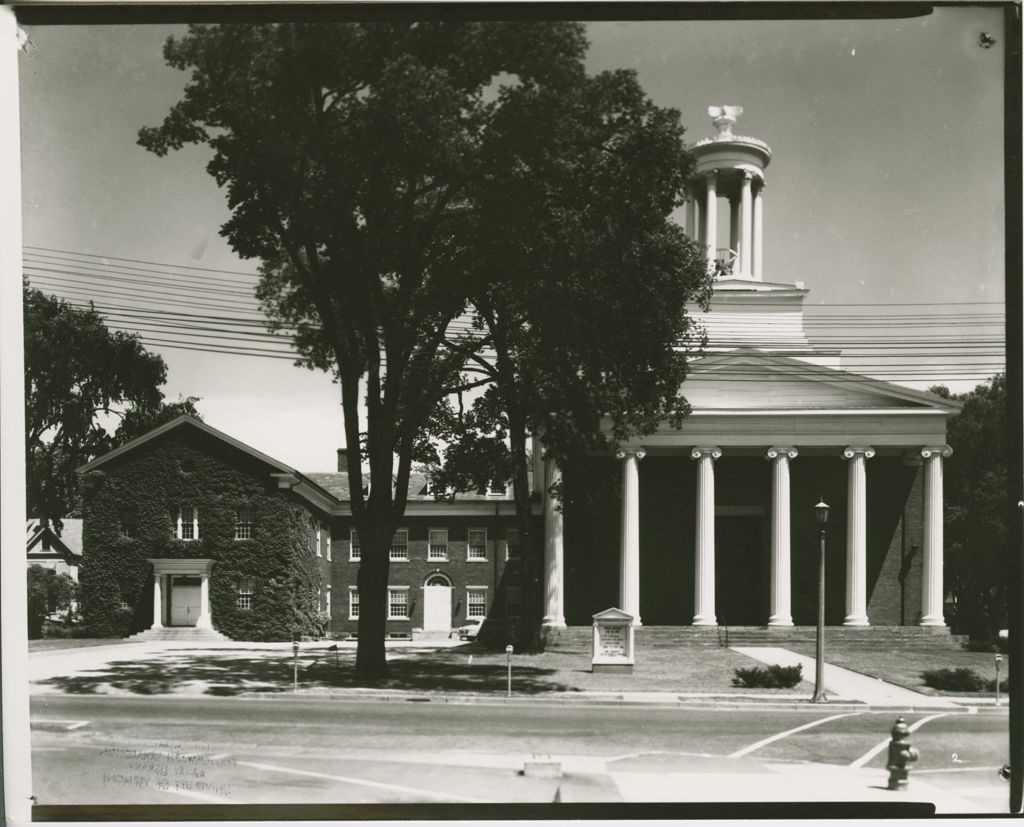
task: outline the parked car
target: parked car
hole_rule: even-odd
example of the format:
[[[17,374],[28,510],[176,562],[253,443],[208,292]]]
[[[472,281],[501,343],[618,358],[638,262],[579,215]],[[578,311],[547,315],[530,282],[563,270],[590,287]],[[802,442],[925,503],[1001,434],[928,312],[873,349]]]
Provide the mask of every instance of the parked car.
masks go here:
[[[480,619],[468,619],[466,623],[455,630],[460,640],[465,640],[470,641],[475,640],[480,629],[481,625]]]

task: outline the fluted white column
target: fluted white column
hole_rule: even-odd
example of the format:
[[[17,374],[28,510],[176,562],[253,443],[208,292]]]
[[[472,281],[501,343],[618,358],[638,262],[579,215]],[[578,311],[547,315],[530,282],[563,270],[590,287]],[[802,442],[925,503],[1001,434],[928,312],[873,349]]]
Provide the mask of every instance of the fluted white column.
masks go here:
[[[695,544],[695,613],[692,625],[713,625],[717,623],[715,604],[715,499],[713,462],[722,455],[721,449],[715,446],[695,447],[691,452],[690,457],[698,462]]]
[[[767,450],[766,458],[772,461],[772,505],[770,614],[768,626],[793,626],[791,611],[791,535],[790,512],[790,484],[789,461],[799,455],[796,448],[775,446]]]
[[[158,629],[163,628],[162,618],[163,614],[162,587],[162,574],[154,574],[153,579],[153,614],[154,620],[151,628]]]
[[[633,625],[641,626],[640,609],[639,495],[638,463],[647,454],[642,448],[634,451],[620,450],[615,456],[622,461],[622,510],[620,556],[620,608],[633,616]]]
[[[212,628],[209,604],[209,575],[205,573],[201,575],[200,596],[200,614],[197,620],[196,628]]]
[[[924,523],[922,573],[922,604],[920,626],[945,626],[943,606],[944,598],[943,573],[943,459],[951,456],[952,450],[949,446],[924,447],[920,452],[924,460]]]
[[[743,176],[741,180],[741,230],[740,259],[741,263],[740,270],[742,275],[749,277],[751,273],[752,247],[752,173],[743,170]]]
[[[542,495],[544,499],[544,558],[545,564],[544,577],[545,610],[543,625],[547,627],[564,627],[564,562],[563,515],[555,498],[546,492],[551,486],[561,481],[561,470],[553,460],[549,459],[545,461],[545,471],[546,485]]]
[[[706,243],[708,250],[709,261],[714,261],[717,248],[717,170],[713,170],[707,175],[706,184],[706,207],[705,211]]]
[[[847,495],[847,519],[846,614],[844,626],[868,626],[866,582],[866,529],[867,513],[865,460],[875,456],[874,448],[847,446],[842,455],[849,461]]]
[[[763,238],[763,193],[764,185],[762,181],[754,194],[753,210],[752,247],[752,277],[756,280],[762,280]]]

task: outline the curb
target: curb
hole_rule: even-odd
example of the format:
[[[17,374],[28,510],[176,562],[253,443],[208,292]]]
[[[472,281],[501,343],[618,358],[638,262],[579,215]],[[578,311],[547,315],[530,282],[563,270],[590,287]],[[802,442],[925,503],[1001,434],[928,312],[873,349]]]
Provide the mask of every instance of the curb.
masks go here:
[[[657,707],[675,709],[711,709],[720,710],[737,709],[851,711],[876,712],[891,711],[914,712],[930,712],[943,707],[890,704],[875,704],[844,700],[822,703],[814,703],[806,699],[739,699],[707,697],[694,698],[681,695],[674,700],[655,698],[630,698],[623,695],[595,696],[564,693],[541,693],[534,695],[505,695],[421,693],[398,690],[368,690],[324,693],[299,690],[299,693],[288,692],[276,693],[246,692],[231,697],[251,699],[270,699],[288,697],[319,698],[332,701],[398,703],[423,703],[479,705],[517,705],[526,702],[557,705],[565,704],[603,706]],[[944,708],[951,713],[992,715],[1007,712],[1008,707],[988,708],[973,705],[965,705],[958,707]]]

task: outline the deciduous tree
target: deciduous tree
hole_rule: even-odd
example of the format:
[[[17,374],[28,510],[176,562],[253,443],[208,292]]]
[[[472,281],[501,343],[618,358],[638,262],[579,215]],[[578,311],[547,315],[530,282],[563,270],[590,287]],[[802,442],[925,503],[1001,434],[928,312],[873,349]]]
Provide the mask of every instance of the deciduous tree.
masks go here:
[[[82,310],[26,286],[23,292],[24,304],[27,494],[29,514],[60,532],[62,518],[76,510],[78,499],[77,467],[177,412],[195,412],[193,397],[164,407],[161,387],[166,379],[166,365],[159,355],[147,352],[137,336],[109,330],[95,309]],[[114,435],[107,428],[120,417],[122,421]]]
[[[703,250],[669,219],[672,210],[681,204],[693,165],[683,143],[679,112],[655,106],[644,94],[633,72],[620,71],[579,78],[568,88],[503,88],[506,103],[492,128],[503,137],[489,145],[496,154],[474,197],[480,206],[474,250],[483,274],[471,299],[478,339],[488,350],[472,354],[475,372],[493,383],[464,418],[451,415],[439,431],[448,445],[444,465],[431,469],[441,487],[470,491],[496,479],[512,479],[519,520],[524,587],[523,620],[517,646],[533,651],[540,645],[542,548],[538,538],[531,538],[527,446],[529,433],[542,435],[545,456],[560,462],[585,450],[606,450],[636,434],[650,433],[663,420],[678,425],[688,409],[680,388],[687,371],[687,356],[702,343],[685,306],[706,300],[711,278]],[[450,345],[467,349],[467,337]]]
[[[976,637],[992,637],[1006,622],[1007,591],[1006,573],[1009,568],[1006,495],[1007,489],[1007,403],[1005,374],[1000,374],[970,392],[951,396],[963,402],[963,409],[950,423],[947,437],[954,454],[945,461],[944,477],[945,529],[945,571],[947,584],[957,598],[957,627]],[[945,388],[932,388],[934,392],[950,397]]]
[[[442,348],[451,321],[462,314],[481,271],[468,259],[475,217],[474,190],[488,169],[489,130],[504,103],[496,93],[496,78],[514,77],[519,84],[557,87],[581,75],[585,40],[581,26],[569,23],[387,23],[192,26],[186,38],[168,40],[163,54],[171,66],[192,72],[183,96],[160,127],[142,129],[139,143],[160,155],[191,143],[209,144],[215,154],[207,169],[226,190],[232,217],[221,230],[239,256],[263,260],[260,298],[271,317],[294,330],[303,363],[334,372],[341,387],[353,517],[363,548],[358,577],[361,605],[357,674],[369,681],[386,672],[384,646],[389,544],[405,508],[413,443],[429,414],[450,389],[448,383],[464,357]],[[369,469],[369,495],[363,495],[363,461]]]

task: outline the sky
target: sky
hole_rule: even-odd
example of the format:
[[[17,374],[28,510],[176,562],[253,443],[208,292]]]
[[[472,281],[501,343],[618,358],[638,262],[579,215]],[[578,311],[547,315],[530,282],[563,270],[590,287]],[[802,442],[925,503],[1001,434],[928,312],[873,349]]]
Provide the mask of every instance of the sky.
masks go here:
[[[690,141],[713,136],[708,105],[743,105],[736,132],[766,141],[774,152],[766,177],[764,280],[806,284],[808,335],[832,346],[851,336],[872,342],[881,354],[850,349],[845,366],[921,389],[937,382],[965,391],[1001,369],[1004,243],[1002,138],[1004,45],[1001,8],[938,7],[928,16],[901,20],[604,22],[588,24],[590,71],[632,67],[655,104],[679,108]],[[164,289],[189,282],[239,294],[224,305],[255,313],[255,301],[241,296],[255,284],[256,262],[239,260],[217,232],[229,216],[225,198],[205,169],[210,150],[193,146],[160,159],[135,144],[139,127],[158,124],[179,98],[187,77],[164,64],[160,50],[167,35],[184,33],[180,25],[50,26],[26,27],[33,47],[20,57],[23,235],[32,283],[80,300],[119,302],[109,266],[177,272]],[[165,347],[150,333],[143,339],[168,362],[167,397],[196,396],[206,422],[304,472],[334,470],[336,449],[343,444],[339,391],[328,376],[293,366],[289,360],[211,354]],[[894,375],[895,330],[944,339],[930,359],[898,360],[908,375]],[[78,287],[56,272],[74,259]],[[997,39],[989,49],[978,45],[982,31]]]

